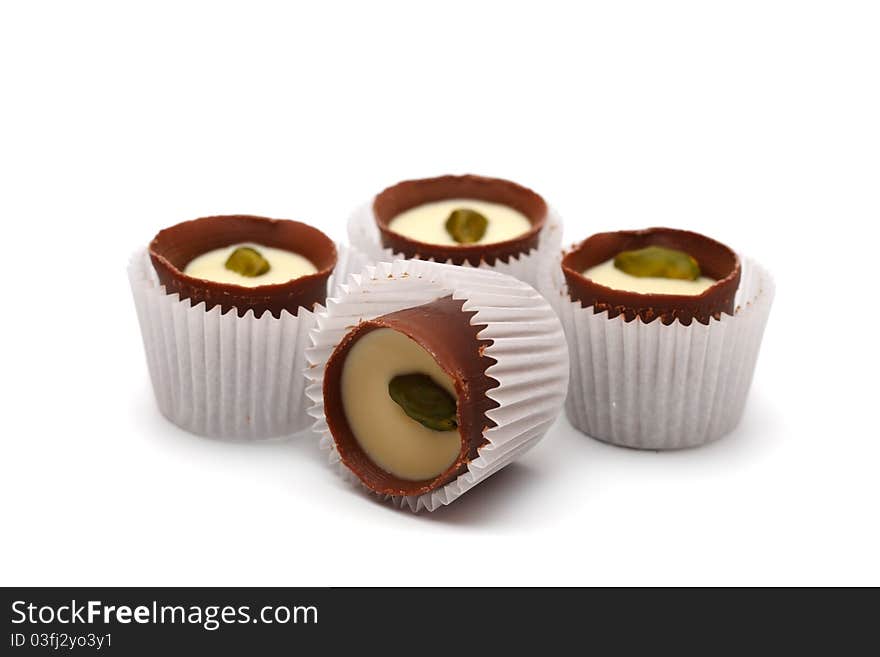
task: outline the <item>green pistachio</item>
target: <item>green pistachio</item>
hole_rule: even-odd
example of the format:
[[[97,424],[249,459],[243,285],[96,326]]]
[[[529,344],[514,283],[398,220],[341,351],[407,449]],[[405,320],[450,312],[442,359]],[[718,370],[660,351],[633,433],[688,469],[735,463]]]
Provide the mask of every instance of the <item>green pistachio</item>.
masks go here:
[[[697,280],[701,275],[699,264],[693,257],[682,251],[656,246],[651,246],[641,249],[621,252],[614,258],[614,266],[625,273],[638,277],[652,277],[687,280]]]
[[[403,410],[407,415],[427,428],[437,431],[446,431],[455,429],[457,425],[457,407],[455,398],[428,376],[424,374],[407,374],[394,377],[389,383],[388,387],[389,395]]]
[[[475,211],[465,208],[461,208],[453,211],[446,220],[445,227],[447,231],[454,240],[461,244],[469,244],[478,242],[485,234],[488,224],[488,219],[483,215]]]
[[[270,264],[257,250],[249,247],[239,247],[234,250],[225,262],[225,268],[236,272],[243,276],[250,277],[255,277],[260,276],[266,273],[270,270]]]

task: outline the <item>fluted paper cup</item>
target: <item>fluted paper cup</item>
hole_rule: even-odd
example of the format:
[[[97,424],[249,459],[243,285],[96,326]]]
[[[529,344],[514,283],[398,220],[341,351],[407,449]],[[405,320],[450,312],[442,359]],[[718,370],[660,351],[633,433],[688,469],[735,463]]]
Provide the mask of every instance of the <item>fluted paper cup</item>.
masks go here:
[[[233,308],[224,314],[218,305],[206,312],[204,302],[192,305],[189,299],[180,299],[178,294],[167,294],[164,286],[160,285],[147,251],[143,249],[130,258],[128,275],[140,325],[149,372],[159,410],[172,423],[194,434],[232,440],[256,440],[288,436],[307,429],[311,423],[304,394],[305,351],[319,306],[312,311],[300,307],[295,316],[285,311],[277,319],[267,312],[257,319],[251,309],[241,318]],[[329,291],[352,270],[360,270],[364,264],[364,256],[353,250],[338,245],[338,262],[328,284]]]
[[[419,496],[382,496],[398,505],[416,512],[422,509],[432,511],[451,502],[525,452],[540,440],[561,411],[568,379],[568,353],[561,325],[547,301],[532,287],[508,276],[485,270],[414,260],[399,260],[370,266],[341,286],[338,297],[328,300],[327,307],[318,313],[312,335],[312,345],[307,351],[309,384],[306,393],[312,402],[310,412],[316,419],[314,428],[337,471],[354,484],[368,490],[341,461],[324,415],[323,385],[324,365],[338,343],[359,322],[449,296],[464,301],[463,312],[477,311],[470,321],[475,325],[485,325],[477,339],[494,341],[483,353],[497,361],[485,373],[499,384],[486,394],[499,404],[486,415],[497,424],[483,432],[487,443],[479,449],[478,457],[469,463],[467,471],[445,486]]]
[[[509,275],[534,287],[536,286],[541,265],[557,256],[561,246],[563,228],[562,219],[556,211],[548,207],[547,221],[539,236],[538,246],[527,253],[511,256],[506,262],[500,258],[492,265],[482,262],[477,268]],[[392,250],[382,246],[380,233],[377,226],[371,200],[357,209],[349,219],[348,228],[349,242],[368,257],[371,263],[390,262],[403,257]],[[460,267],[475,268],[470,263],[466,262]],[[452,264],[447,259],[443,264]]]
[[[569,297],[567,286],[558,261],[542,271],[540,286],[563,324],[571,355],[571,379],[565,406],[568,419],[578,430],[594,438],[620,446],[659,450],[693,447],[715,440],[734,430],[742,416],[776,286],[767,270],[751,259],[741,258],[743,270],[734,314],[711,320],[707,326],[694,320],[688,327],[677,321],[665,326],[659,320],[646,324],[638,318],[626,323],[622,314],[609,320],[607,312],[596,314],[592,306],[585,308]]]

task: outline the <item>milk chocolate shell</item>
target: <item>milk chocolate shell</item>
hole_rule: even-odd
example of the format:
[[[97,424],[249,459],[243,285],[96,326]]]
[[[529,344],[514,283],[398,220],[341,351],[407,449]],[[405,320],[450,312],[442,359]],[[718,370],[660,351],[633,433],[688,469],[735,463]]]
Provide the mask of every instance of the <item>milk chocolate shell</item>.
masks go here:
[[[450,261],[458,265],[468,262],[475,267],[483,262],[493,266],[497,260],[508,261],[510,257],[527,253],[538,246],[540,234],[546,222],[548,208],[543,198],[532,190],[507,180],[471,175],[454,176],[447,175],[434,178],[404,181],[386,189],[375,197],[373,205],[374,216],[380,233],[382,245],[407,258],[432,259],[438,262]],[[389,222],[403,212],[423,204],[453,198],[469,198],[506,205],[522,213],[531,222],[531,229],[517,238],[491,244],[445,245],[432,244],[408,238],[389,229]]]
[[[335,244],[322,231],[300,222],[245,215],[227,215],[206,217],[184,222],[160,231],[149,245],[149,253],[160,282],[169,294],[178,293],[181,299],[190,299],[193,305],[204,302],[206,311],[218,305],[224,313],[234,308],[240,317],[251,309],[257,318],[267,311],[277,318],[283,309],[295,315],[300,306],[311,310],[315,304],[323,304],[326,299],[328,279],[338,261]],[[283,283],[251,287],[215,282],[188,276],[182,272],[189,262],[198,256],[212,250],[244,242],[250,242],[298,253],[312,262],[318,271]]]
[[[487,442],[483,436],[484,430],[496,425],[485,414],[498,404],[487,397],[486,392],[499,384],[484,372],[495,360],[482,354],[491,341],[477,339],[477,334],[485,325],[471,325],[470,320],[475,313],[461,310],[464,302],[447,297],[427,304],[399,311],[360,323],[342,339],[327,361],[323,386],[324,405],[327,423],[342,461],[370,489],[379,493],[397,496],[419,495],[443,486],[466,471],[468,462],[477,457],[479,448]],[[348,352],[359,338],[378,328],[390,328],[406,335],[431,354],[439,365],[454,381],[457,398],[457,419],[461,448],[457,458],[445,471],[432,479],[420,481],[405,480],[383,470],[366,455],[354,435],[345,414],[341,389],[342,370]]]
[[[627,322],[639,317],[645,324],[659,318],[663,324],[671,324],[675,319],[688,326],[695,318],[699,323],[708,324],[711,318],[719,319],[722,313],[733,315],[735,297],[741,277],[741,264],[735,252],[723,244],[694,232],[665,228],[644,229],[601,233],[589,237],[562,258],[562,268],[572,300],[579,301],[585,307],[593,306],[597,313],[608,311],[609,319],[623,314]],[[654,245],[685,251],[697,260],[703,274],[718,281],[699,295],[644,294],[610,288],[599,284],[582,275],[583,271],[607,261],[623,251],[639,249]]]

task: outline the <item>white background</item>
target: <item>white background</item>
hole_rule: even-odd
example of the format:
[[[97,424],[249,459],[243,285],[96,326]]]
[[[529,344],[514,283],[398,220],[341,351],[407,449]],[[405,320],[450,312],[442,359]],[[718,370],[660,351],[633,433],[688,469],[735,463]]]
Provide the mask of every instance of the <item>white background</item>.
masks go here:
[[[880,22],[875,2],[491,3],[446,1],[442,3],[209,3],[4,3],[0,16],[0,220],[2,239],[2,450],[0,583],[28,585],[652,584],[880,584],[877,276],[880,271]],[[718,444],[679,453],[640,452],[606,446],[574,431],[563,417],[543,442],[516,464],[437,513],[414,515],[368,499],[335,477],[315,443],[225,444],[185,434],[164,420],[155,408],[125,270],[128,255],[163,227],[199,215],[242,212],[307,220],[341,241],[350,210],[400,178],[468,171],[506,177],[536,188],[564,215],[568,242],[600,230],[665,225],[701,230],[757,258],[773,270],[779,287],[742,426]]]

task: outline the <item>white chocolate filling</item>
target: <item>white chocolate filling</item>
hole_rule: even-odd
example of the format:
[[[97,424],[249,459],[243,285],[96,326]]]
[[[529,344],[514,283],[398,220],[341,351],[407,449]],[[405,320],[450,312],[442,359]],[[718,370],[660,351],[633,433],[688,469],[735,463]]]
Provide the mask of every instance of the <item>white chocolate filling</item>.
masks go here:
[[[249,287],[283,283],[310,274],[316,273],[317,269],[311,261],[299,254],[287,250],[250,243],[241,243],[212,250],[198,256],[188,263],[183,272],[187,276],[220,283],[232,284]],[[249,247],[257,250],[270,264],[270,270],[261,276],[248,277],[226,268],[225,263],[233,251],[241,247]]]
[[[659,277],[638,277],[627,273],[615,267],[612,259],[583,271],[582,275],[601,285],[614,289],[643,294],[666,294],[695,296],[700,294],[717,282],[713,279],[703,276],[695,280],[672,279]]]
[[[343,408],[352,433],[364,452],[377,466],[400,479],[418,481],[431,479],[441,474],[453,464],[461,451],[461,438],[458,430],[436,431],[428,428],[409,417],[389,395],[388,386],[394,376],[417,373],[425,374],[457,398],[453,380],[438,364],[431,354],[409,337],[390,328],[379,328],[370,331],[355,341],[346,355],[341,374],[341,392]]]
[[[518,237],[531,230],[531,223],[527,217],[511,207],[501,204],[472,199],[449,199],[420,205],[405,211],[393,218],[388,225],[389,230],[411,239],[426,243],[440,245],[459,245],[446,230],[445,224],[450,214],[457,209],[469,209],[484,215],[488,221],[486,232],[479,241],[468,244],[490,244],[510,240]]]

